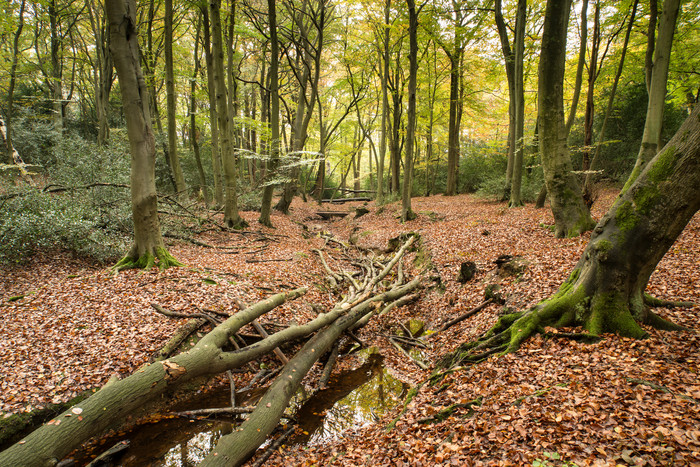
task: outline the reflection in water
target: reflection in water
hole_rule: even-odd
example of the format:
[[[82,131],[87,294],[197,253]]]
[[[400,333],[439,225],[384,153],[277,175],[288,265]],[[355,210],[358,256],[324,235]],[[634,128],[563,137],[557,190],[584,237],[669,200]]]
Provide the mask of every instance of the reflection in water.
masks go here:
[[[289,440],[289,444],[314,444],[327,442],[336,438],[349,428],[361,427],[376,420],[397,404],[405,396],[408,386],[390,375],[382,365],[383,357],[378,354],[370,354],[364,364],[357,369],[342,373],[332,378],[327,388],[317,392],[307,399],[305,391],[298,394],[292,408],[298,410],[299,429],[296,436]],[[130,447],[114,466],[169,466],[188,467],[196,465],[213,449],[219,439],[233,430],[231,420],[200,420],[192,421],[180,418],[162,420],[156,423],[140,425],[125,435],[108,439],[103,446],[108,447],[123,439],[130,439]],[[188,409],[226,406],[230,396],[228,388],[224,387],[212,393],[205,394],[188,403]],[[259,390],[247,395],[239,393],[236,398],[245,405],[252,405],[260,398]],[[88,452],[83,452],[74,457],[78,464],[86,464],[91,460]]]
[[[391,376],[382,365],[383,358],[378,354],[371,354],[366,363],[357,369],[343,373],[332,379],[328,387],[316,393],[304,403],[297,413],[301,433],[289,440],[291,444],[320,444],[335,439],[347,429],[361,427],[376,420],[397,404],[405,395],[408,385]]]

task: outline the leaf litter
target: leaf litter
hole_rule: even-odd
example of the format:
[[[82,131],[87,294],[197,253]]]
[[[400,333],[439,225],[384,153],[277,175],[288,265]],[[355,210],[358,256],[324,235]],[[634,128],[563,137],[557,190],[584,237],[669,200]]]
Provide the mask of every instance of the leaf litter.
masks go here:
[[[418,389],[404,410],[401,405],[375,424],[349,432],[329,445],[281,446],[267,465],[532,465],[690,465],[700,463],[699,306],[659,310],[662,315],[692,330],[681,334],[651,330],[649,339],[637,341],[610,335],[597,344],[583,344],[558,338],[532,337],[515,353],[451,372],[437,385],[422,384],[431,373],[420,369],[384,337],[410,318],[421,319],[430,330],[482,303],[486,286],[497,280],[509,309],[524,309],[554,293],[578,260],[589,238],[553,239],[551,211],[530,206],[514,209],[469,195],[412,199],[418,219],[402,225],[397,220],[401,205],[347,204],[348,211],[362,205],[371,211],[365,215],[322,222],[315,214],[316,205],[295,200],[290,217],[273,214],[274,230],[257,226],[257,213],[242,213],[259,236],[208,230],[195,239],[230,249],[214,249],[179,241],[169,244],[170,251],[187,266],[163,271],[126,271],[114,277],[102,267],[58,252],[34,257],[28,265],[4,268],[0,281],[0,414],[12,414],[70,399],[81,391],[104,385],[112,375],[126,376],[145,362],[181,323],[151,311],[153,301],[173,311],[196,312],[198,307],[229,313],[237,311],[236,299],[251,303],[281,290],[310,285],[308,296],[273,311],[267,318],[277,323],[304,322],[316,315],[309,303],[327,307],[335,301],[322,285],[324,272],[312,250],[326,246],[330,262],[348,261],[318,234],[325,231],[365,248],[382,250],[390,239],[406,231],[418,231],[430,256],[430,266],[439,274],[444,290],[429,290],[416,301],[373,320],[357,334],[360,339],[380,349],[390,373]],[[700,285],[697,253],[700,242],[700,221],[697,215],[658,265],[647,291],[658,298],[700,302]],[[433,363],[461,343],[479,336],[494,323],[503,307],[491,303],[484,310],[430,339],[422,358]],[[528,267],[514,277],[494,278],[495,259],[504,254],[523,257]],[[461,262],[472,261],[477,265],[476,278],[464,284],[456,280]],[[608,189],[597,201],[593,214],[599,219],[617,194]],[[426,424],[425,420],[456,404],[462,404],[440,422]],[[338,369],[358,365],[358,358],[345,358]],[[387,424],[396,419],[395,427],[387,431]],[[481,405],[466,404],[480,398]]]

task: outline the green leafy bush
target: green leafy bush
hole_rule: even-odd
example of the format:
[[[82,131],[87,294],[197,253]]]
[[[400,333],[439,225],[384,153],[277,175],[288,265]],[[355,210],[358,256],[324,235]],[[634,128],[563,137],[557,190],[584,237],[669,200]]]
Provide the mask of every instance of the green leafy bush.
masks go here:
[[[131,216],[130,199],[129,185],[130,161],[128,144],[125,134],[114,132],[109,146],[101,147],[75,136],[62,138],[52,151],[53,160],[49,183],[44,189],[25,187],[18,189],[6,182],[0,189],[5,199],[0,202],[0,262],[20,262],[38,251],[46,249],[65,249],[103,262],[117,258],[126,251],[133,227]],[[93,186],[96,182],[108,184],[113,186]]]

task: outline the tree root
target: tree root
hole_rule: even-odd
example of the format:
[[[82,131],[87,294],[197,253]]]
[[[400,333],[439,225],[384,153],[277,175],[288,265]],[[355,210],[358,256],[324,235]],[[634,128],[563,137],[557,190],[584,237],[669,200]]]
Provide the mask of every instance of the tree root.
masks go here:
[[[590,343],[598,342],[602,333],[615,333],[624,337],[645,338],[648,334],[640,324],[645,324],[661,330],[676,331],[687,329],[662,318],[654,313],[645,305],[649,303],[666,306],[670,303],[644,295],[644,301],[628,298],[616,292],[586,294],[584,285],[577,284],[578,274],[576,269],[557,293],[525,312],[518,312],[502,316],[492,328],[477,340],[462,344],[458,349],[444,357],[437,366],[447,368],[465,363],[478,363],[492,354],[516,352],[525,340],[536,334],[541,334],[546,337],[557,337]],[[574,333],[551,332],[557,329],[569,326],[582,326],[586,332]],[[681,302],[673,305],[685,306]]]
[[[480,396],[477,399],[464,403],[453,404],[441,410],[432,416],[419,419],[416,422],[423,424],[428,424],[439,423],[445,420],[454,414],[459,409],[468,409],[467,414],[463,415],[462,418],[466,418],[471,417],[474,413],[473,406],[481,406],[483,398],[484,397]]]
[[[644,294],[644,302],[647,306],[656,308],[657,307],[664,307],[668,308],[681,307],[683,308],[696,306],[697,304],[693,302],[687,301],[674,301],[656,298],[648,294]]]
[[[171,267],[178,267],[185,266],[171,255],[165,247],[156,247],[155,253],[149,252],[145,253],[138,257],[131,252],[125,256],[116,264],[111,269],[112,272],[117,273],[123,270],[132,269],[141,269],[148,270],[157,265],[161,271]]]

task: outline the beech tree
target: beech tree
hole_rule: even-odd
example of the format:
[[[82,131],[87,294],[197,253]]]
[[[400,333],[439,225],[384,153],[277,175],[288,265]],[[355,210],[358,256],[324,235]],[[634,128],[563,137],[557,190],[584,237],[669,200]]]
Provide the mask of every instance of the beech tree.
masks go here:
[[[567,136],[564,121],[563,98],[563,83],[566,53],[566,36],[571,4],[571,0],[548,0],[546,8],[539,67],[538,102],[538,122],[540,149],[546,185],[555,222],[555,236],[560,237],[578,235],[591,229],[594,225],[588,207],[584,204],[579,183],[572,171],[572,164],[566,140]]]
[[[550,327],[582,326],[586,333],[570,336],[582,339],[594,338],[602,333],[616,333],[624,337],[642,338],[648,335],[641,324],[664,330],[683,330],[679,326],[660,317],[650,307],[681,305],[677,303],[663,301],[645,294],[647,284],[658,263],[673,244],[688,223],[700,208],[700,105],[695,105],[694,110],[667,145],[651,160],[629,186],[623,190],[613,205],[595,227],[590,241],[574,269],[556,294],[527,311],[509,314],[501,317],[496,325],[479,340],[462,346],[454,353],[448,356],[445,363],[452,364],[462,361],[477,361],[492,353],[516,351],[525,339]]]
[[[134,0],[106,0],[106,12],[109,22],[110,50],[119,80],[131,152],[131,197],[134,228],[134,242],[129,252],[113,267],[116,271],[128,268],[151,268],[158,259],[158,265],[161,269],[181,265],[166,249],[162,238],[157,209],[157,198],[155,182],[155,139],[152,129],[149,108],[148,90],[141,70],[140,55],[136,26],[136,6]]]

